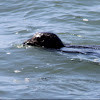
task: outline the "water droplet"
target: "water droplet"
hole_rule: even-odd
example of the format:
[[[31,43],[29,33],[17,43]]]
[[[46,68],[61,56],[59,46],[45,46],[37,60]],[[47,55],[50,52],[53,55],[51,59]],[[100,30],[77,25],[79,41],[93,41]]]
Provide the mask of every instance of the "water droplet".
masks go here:
[[[77,35],[79,37],[83,37],[81,35]]]
[[[9,54],[8,55],[12,53],[8,52],[5,54]]]
[[[17,48],[22,48],[24,46],[22,45],[18,45]]]
[[[98,60],[99,59],[94,59],[94,62],[97,62]]]
[[[88,19],[83,19],[83,21],[88,21]]]
[[[71,59],[72,62],[74,59]]]
[[[14,33],[17,34],[18,34],[18,32]]]
[[[21,81],[19,80],[14,79],[13,82],[18,83]]]
[[[19,70],[14,70],[15,74],[16,73],[22,72]]]
[[[29,78],[25,78],[25,82],[30,82],[30,79]]]

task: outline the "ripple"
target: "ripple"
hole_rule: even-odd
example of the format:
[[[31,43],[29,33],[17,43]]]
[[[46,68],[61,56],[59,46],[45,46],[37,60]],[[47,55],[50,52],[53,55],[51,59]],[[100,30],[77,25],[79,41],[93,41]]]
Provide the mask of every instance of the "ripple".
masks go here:
[[[99,36],[100,32],[100,18],[98,17],[100,14],[99,12],[100,10],[99,0],[91,0],[91,2],[86,0],[82,1],[76,0],[41,0],[28,0],[30,1],[24,0],[1,0],[0,3],[0,46],[1,50],[0,55],[0,94],[0,99],[38,99],[42,98],[45,99],[49,98],[56,99],[60,98],[63,99],[82,99],[91,98],[95,99],[100,97],[99,93],[100,89],[100,50],[97,49],[93,50],[81,50],[85,52],[92,51],[96,53],[86,55],[78,54],[72,54],[60,52],[55,50],[51,50],[35,47],[23,47],[22,44],[23,42],[33,36],[34,33],[37,32],[47,31],[56,33],[63,41],[65,43],[77,45],[100,45],[100,40]],[[76,50],[75,48],[71,50]]]

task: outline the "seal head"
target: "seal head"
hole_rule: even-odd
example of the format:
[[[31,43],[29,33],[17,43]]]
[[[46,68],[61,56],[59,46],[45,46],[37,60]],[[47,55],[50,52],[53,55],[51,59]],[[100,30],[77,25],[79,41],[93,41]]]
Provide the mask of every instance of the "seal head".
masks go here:
[[[60,39],[56,34],[48,32],[39,32],[37,33],[30,39],[24,42],[23,45],[37,46],[40,47],[50,48],[59,49],[63,47],[65,47],[61,40]]]

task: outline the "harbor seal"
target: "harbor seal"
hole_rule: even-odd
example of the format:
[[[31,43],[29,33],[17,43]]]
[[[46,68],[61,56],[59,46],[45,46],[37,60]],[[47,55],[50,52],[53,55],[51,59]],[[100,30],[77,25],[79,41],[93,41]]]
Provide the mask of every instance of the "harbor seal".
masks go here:
[[[91,46],[77,45],[69,45],[71,44],[64,45],[60,38],[55,34],[54,33],[46,32],[38,32],[30,39],[29,39],[23,43],[24,47],[25,45],[34,46],[46,48],[50,48],[59,50],[63,52],[70,53],[79,53],[84,54],[89,53],[87,54],[94,53],[88,50],[88,52],[84,52],[81,50],[86,49],[94,49],[98,50],[99,49],[100,51],[100,46]],[[63,50],[60,48],[62,48],[65,47],[67,48],[67,50]],[[74,49],[68,50],[68,48],[74,48]],[[73,50],[76,48],[76,49],[80,49],[78,50]]]
[[[48,48],[52,48],[59,49],[63,47],[64,47],[64,45],[60,39],[56,34],[48,32],[37,32],[32,38],[28,40],[23,43],[25,45],[35,46]]]

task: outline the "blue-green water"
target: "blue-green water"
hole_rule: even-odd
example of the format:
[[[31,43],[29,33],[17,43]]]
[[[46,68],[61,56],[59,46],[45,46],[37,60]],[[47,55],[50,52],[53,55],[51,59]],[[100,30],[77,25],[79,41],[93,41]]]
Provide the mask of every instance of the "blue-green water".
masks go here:
[[[61,39],[65,43],[69,43],[75,45],[100,45],[100,0],[1,0],[0,3],[0,99],[12,99],[10,98],[19,99],[53,99],[57,98],[62,99],[77,99],[75,98],[85,99],[90,98],[88,99],[100,98],[100,50],[97,49],[98,55],[93,55],[71,54],[59,52],[55,50],[48,50],[36,47],[22,47],[21,43],[30,38],[36,32],[53,32],[57,34]]]

